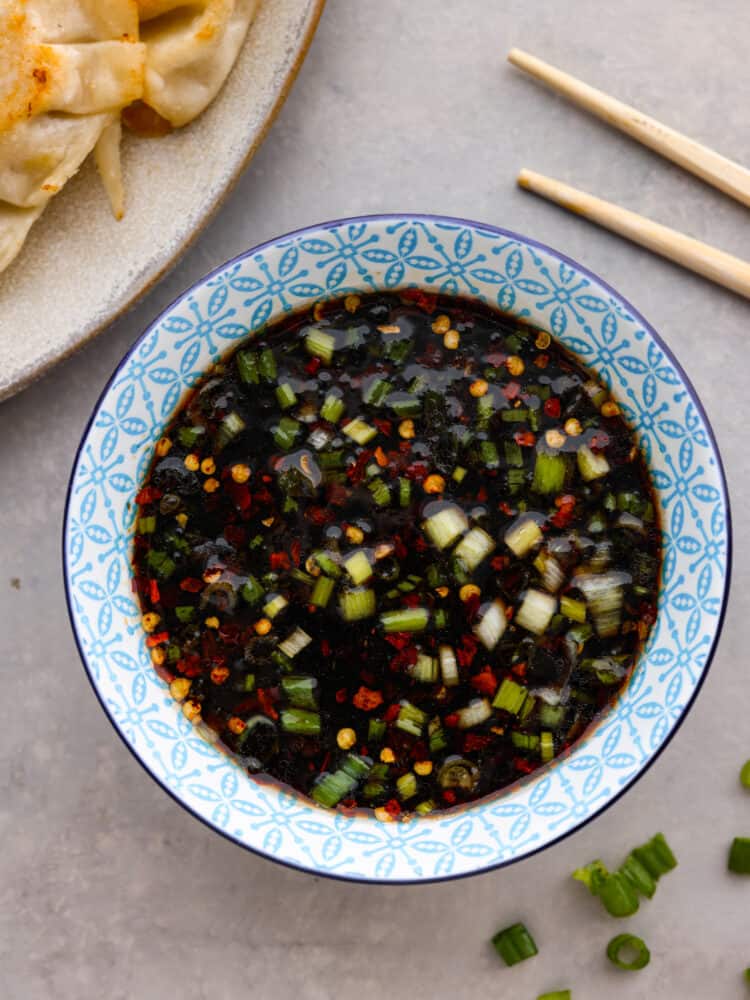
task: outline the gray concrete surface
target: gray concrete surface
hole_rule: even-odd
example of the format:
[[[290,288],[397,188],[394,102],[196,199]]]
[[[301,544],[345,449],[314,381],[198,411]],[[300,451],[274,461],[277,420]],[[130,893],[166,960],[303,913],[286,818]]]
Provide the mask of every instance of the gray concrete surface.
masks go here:
[[[750,833],[750,797],[737,784],[737,767],[750,755],[747,622],[750,618],[750,524],[744,514],[750,471],[747,437],[747,303],[514,189],[513,176],[522,164],[575,183],[748,257],[748,211],[552,96],[504,64],[504,53],[514,44],[540,54],[743,162],[750,163],[748,118],[750,7],[745,0],[567,0],[330,0],[317,39],[283,113],[229,203],[181,264],[139,306],[80,354],[0,409],[0,665],[3,676],[0,785],[0,996],[7,1000],[146,1000],[250,997],[307,1000],[330,998],[437,1000],[450,997],[531,1000],[546,989],[571,987],[574,999],[727,1000],[745,994],[739,973],[750,963],[750,882],[725,874],[726,845],[734,833]],[[204,271],[243,248],[298,226],[342,215],[399,208],[455,214],[506,225],[549,243],[598,271],[641,309],[673,347],[703,398],[724,452],[735,508],[735,579],[723,640],[704,690],[674,742],[640,783],[600,819],[549,852],[510,868],[458,883],[413,888],[348,886],[288,871],[240,850],[197,823],[155,786],[121,745],[88,688],[69,629],[61,586],[60,531],[65,485],[80,433],[104,382],[123,353],[154,314]],[[575,865],[601,854],[614,858],[657,828],[665,830],[680,856],[680,868],[625,927],[646,936],[654,957],[647,971],[629,975],[607,968],[602,946],[620,928],[565,878]],[[499,966],[486,941],[498,927],[518,918],[528,920],[542,949],[539,958],[511,971]]]

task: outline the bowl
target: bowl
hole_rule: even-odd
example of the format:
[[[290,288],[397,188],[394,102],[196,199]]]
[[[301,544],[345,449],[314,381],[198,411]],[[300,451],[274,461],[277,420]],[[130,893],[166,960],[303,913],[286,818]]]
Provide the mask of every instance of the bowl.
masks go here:
[[[174,799],[217,832],[273,860],[322,875],[381,882],[419,882],[468,875],[519,860],[570,834],[615,801],[654,761],[674,733],[701,687],[720,633],[729,577],[730,527],[728,499],[720,458],[706,415],[688,379],[660,337],[624,299],[594,274],[552,249],[510,231],[460,219],[404,214],[341,220],[294,232],[255,248],[213,271],[174,302],[139,338],[110,379],[85,430],[70,480],[64,527],[64,576],[73,631],[91,684],[117,732],[141,764]],[[657,621],[628,686],[594,729],[568,753],[515,786],[458,809],[386,824],[371,817],[324,810],[294,792],[251,779],[187,722],[150,663],[131,586],[130,558],[137,488],[148,467],[152,449],[182,396],[194,386],[207,366],[235,347],[247,332],[323,298],[406,286],[466,296],[490,303],[549,330],[607,383],[639,438],[653,477],[665,535]]]

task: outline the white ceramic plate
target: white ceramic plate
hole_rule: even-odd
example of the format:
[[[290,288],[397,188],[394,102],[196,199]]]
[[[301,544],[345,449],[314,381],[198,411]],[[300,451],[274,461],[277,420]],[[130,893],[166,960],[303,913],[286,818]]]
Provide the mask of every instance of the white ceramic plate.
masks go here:
[[[115,223],[92,162],[88,162],[42,216],[16,261],[0,278],[0,400],[15,393],[95,335],[143,294],[178,258],[211,217],[261,143],[296,76],[316,28],[325,0],[263,0],[237,63],[218,99],[196,123],[163,139],[146,140],[127,135],[123,152],[128,208],[124,221]]]

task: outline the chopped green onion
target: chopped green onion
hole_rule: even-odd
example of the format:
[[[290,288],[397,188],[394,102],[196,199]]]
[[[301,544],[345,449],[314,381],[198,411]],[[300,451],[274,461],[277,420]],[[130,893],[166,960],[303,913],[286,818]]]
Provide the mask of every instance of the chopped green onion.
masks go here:
[[[624,592],[623,585],[626,580],[626,575],[619,572],[609,572],[606,573],[583,574],[575,578],[576,585],[585,595],[597,633],[601,637],[610,637],[618,633],[621,620],[621,611],[624,601]]]
[[[181,444],[187,448],[192,449],[200,439],[206,432],[204,427],[200,426],[184,426],[179,429],[178,434],[178,438]]]
[[[561,990],[549,992],[538,996],[537,1000],[572,1000],[572,996],[571,991],[566,989],[567,990]]]
[[[566,477],[567,467],[565,456],[561,454],[553,454],[543,451],[538,451],[536,455],[533,478],[531,487],[532,491],[541,494],[559,494],[563,489]]]
[[[495,548],[495,540],[480,527],[473,527],[461,540],[454,550],[454,556],[460,560],[469,572],[473,571]]]
[[[317,578],[310,599],[311,603],[318,607],[326,607],[330,600],[335,584],[334,580],[322,575]]]
[[[456,466],[453,471],[452,476],[453,480],[460,484],[463,480],[467,473],[467,469],[461,466]]]
[[[282,449],[287,450],[292,447],[302,424],[290,417],[282,416],[274,433],[274,439],[277,445]]]
[[[399,485],[399,504],[402,509],[408,507],[411,501],[411,480],[402,477],[398,479]]]
[[[252,351],[246,350],[240,351],[237,355],[237,366],[241,381],[246,384],[259,384],[260,378],[257,354]]]
[[[493,397],[489,394],[487,394],[478,398],[476,406],[477,428],[482,431],[487,429],[495,409]]]
[[[421,815],[426,815],[435,810],[435,802],[432,800],[425,800],[416,805],[414,811]]]
[[[537,955],[538,950],[534,941],[525,926],[521,923],[517,923],[496,933],[492,939],[492,943],[497,953],[503,960],[508,967]]]
[[[383,612],[380,616],[380,620],[385,632],[415,632],[425,630],[429,621],[429,612],[426,608],[416,607]]]
[[[515,624],[535,634],[540,635],[546,631],[557,608],[557,601],[554,596],[534,589],[528,589],[514,619]]]
[[[605,476],[609,473],[610,469],[609,463],[604,455],[595,453],[586,445],[582,445],[578,450],[577,455],[578,468],[584,481],[589,482]]]
[[[554,743],[552,733],[548,731],[543,731],[540,735],[540,756],[543,762],[548,762],[554,758]]]
[[[296,394],[289,383],[282,383],[277,386],[276,391],[276,397],[281,409],[287,409],[292,406],[297,402]]]
[[[387,403],[399,418],[413,417],[420,414],[422,407],[422,402],[417,396],[401,392],[393,393],[388,396]]]
[[[607,876],[601,884],[597,893],[602,903],[609,914],[616,917],[625,917],[634,914],[639,908],[638,895],[630,882],[618,871]]]
[[[444,549],[451,545],[455,540],[468,529],[468,520],[464,512],[458,507],[454,505],[447,505],[442,507],[434,514],[428,517],[422,525],[423,529],[433,543],[440,549]]]
[[[363,394],[363,402],[370,405],[379,406],[383,403],[386,397],[391,392],[391,387],[389,383],[380,377],[375,377],[368,385]]]
[[[222,450],[244,430],[246,426],[245,420],[235,411],[231,411],[222,420],[217,430],[215,443],[217,450]]]
[[[652,898],[656,890],[657,881],[632,852],[619,868],[619,872],[626,878],[637,892],[648,898]]]
[[[744,788],[750,789],[750,760],[747,760],[743,766],[740,772],[740,781]]]
[[[405,801],[411,798],[416,794],[418,789],[415,775],[411,772],[407,772],[397,779],[396,784],[397,792],[401,800]]]
[[[395,723],[396,727],[416,737],[421,736],[423,728],[427,718],[426,713],[416,707],[407,701],[402,701],[398,716]]]
[[[572,874],[573,879],[581,882],[590,891],[592,895],[598,896],[602,886],[610,874],[607,869],[600,860],[595,860],[576,870]]]
[[[512,440],[505,440],[504,445],[505,459],[506,463],[509,468],[522,469],[524,465],[523,453],[518,443]]]
[[[390,489],[385,481],[378,477],[371,482],[368,487],[376,504],[381,507],[389,506],[391,500]]]
[[[541,724],[555,730],[560,726],[565,715],[566,710],[564,706],[558,704],[554,705],[542,702],[539,711],[539,719]]]
[[[320,358],[324,363],[329,364],[332,362],[336,342],[334,337],[320,329],[316,328],[311,328],[308,333],[305,342],[306,351],[313,356]]]
[[[193,619],[195,612],[195,607],[188,605],[184,606],[176,606],[174,610],[176,616],[181,623],[185,623],[189,622]]]
[[[491,706],[496,709],[509,712],[511,714],[516,715],[520,712],[527,697],[527,689],[509,678],[505,678],[498,689]]]
[[[572,598],[564,594],[560,599],[560,613],[570,620],[580,623],[585,623],[587,611],[585,602],[583,602]]]
[[[511,740],[514,746],[521,750],[536,751],[539,747],[539,736],[534,733],[526,733],[514,731],[511,734]]]
[[[340,608],[342,616],[346,621],[355,621],[371,617],[375,614],[376,606],[376,600],[374,590],[360,588],[355,590],[344,591],[340,596]]]
[[[479,444],[479,457],[486,469],[493,469],[498,467],[500,463],[499,453],[495,442],[490,440],[482,440]]]
[[[343,414],[345,409],[345,405],[343,399],[335,393],[328,393],[326,396],[320,411],[321,418],[332,423],[337,423]]]
[[[264,589],[254,576],[250,575],[245,583],[241,586],[239,591],[241,596],[246,603],[252,605],[258,602],[264,595]]]
[[[372,566],[364,549],[358,549],[346,558],[343,564],[355,585],[359,585],[371,577],[373,572]]]
[[[438,650],[441,673],[444,686],[449,687],[458,685],[460,681],[457,663],[454,651],[449,645],[441,645]]]
[[[658,833],[645,844],[634,849],[632,853],[635,857],[657,881],[662,875],[677,867],[677,860],[662,834]]]
[[[284,655],[292,659],[312,642],[312,638],[301,628],[295,628],[293,632],[283,641],[279,644],[279,648]]]
[[[436,754],[447,748],[447,739],[440,718],[436,716],[430,722],[428,726],[428,740],[429,750],[431,754]]]
[[[437,681],[438,675],[438,664],[436,659],[423,653],[419,653],[415,664],[410,668],[409,673],[414,680],[421,683],[433,683]]]
[[[505,532],[504,539],[505,543],[517,557],[521,558],[542,540],[542,533],[536,521],[528,517],[521,517]]]
[[[298,708],[283,709],[280,716],[281,726],[284,731],[298,735],[313,736],[319,735],[321,731],[321,721],[319,713]]]
[[[337,579],[341,574],[341,570],[338,564],[331,555],[324,551],[317,551],[313,553],[313,560],[326,575]]]
[[[176,564],[167,553],[154,549],[150,549],[147,554],[146,559],[147,565],[152,570],[162,579],[167,579],[172,576],[176,568]]]
[[[358,417],[353,419],[343,428],[343,432],[357,443],[363,445],[369,442],[377,433],[377,429],[373,427]]]
[[[731,845],[728,860],[728,869],[733,872],[739,874],[750,874],[750,838],[744,837],[735,837]]]
[[[507,628],[507,621],[505,605],[500,599],[496,599],[484,611],[480,620],[474,627],[474,633],[488,651],[494,649]]]
[[[368,743],[378,744],[382,741],[386,731],[386,724],[384,720],[371,718],[368,723],[368,734],[367,739]]]
[[[606,954],[610,961],[620,969],[628,971],[637,971],[648,965],[650,960],[650,952],[644,941],[640,937],[627,933],[615,936],[607,945]],[[623,958],[623,953],[632,955],[630,959]]]
[[[269,618],[273,619],[277,615],[287,606],[288,602],[281,593],[272,596],[270,600],[263,607],[264,614]]]
[[[277,377],[277,368],[274,354],[270,348],[266,348],[261,353],[258,362],[259,375],[267,381],[275,381]]]
[[[317,695],[318,680],[313,677],[294,675],[289,675],[281,678],[281,687],[289,703],[296,708],[314,710],[318,708]]]
[[[311,790],[310,794],[314,801],[328,808],[333,808],[343,798],[353,791],[357,784],[357,780],[342,770],[323,775]]]
[[[492,715],[492,709],[488,700],[483,698],[474,700],[467,706],[457,710],[458,722],[457,724],[459,729],[468,729],[483,723]]]
[[[155,532],[157,519],[155,515],[149,515],[151,516],[139,517],[137,521],[137,533],[142,534],[152,534]]]

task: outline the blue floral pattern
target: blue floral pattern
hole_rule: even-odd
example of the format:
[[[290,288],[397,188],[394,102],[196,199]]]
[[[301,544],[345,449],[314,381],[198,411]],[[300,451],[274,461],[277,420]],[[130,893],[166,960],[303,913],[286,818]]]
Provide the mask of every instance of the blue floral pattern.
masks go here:
[[[624,301],[582,268],[514,234],[455,220],[410,215],[345,221],[302,231],[257,249],[217,270],[172,306],[136,344],[107,388],[81,445],[71,481],[65,531],[65,576],[74,630],[90,679],[121,735],[150,772],[196,815],[249,848],[311,871],[372,880],[424,880],[468,873],[520,858],[581,825],[635,779],[673,732],[702,680],[719,633],[727,581],[729,514],[721,469],[709,429],[689,387],[661,343]],[[639,436],[653,472],[665,531],[663,575],[659,617],[644,655],[626,692],[594,732],[571,753],[518,786],[460,811],[390,823],[328,812],[272,784],[251,780],[213,746],[208,733],[187,723],[150,665],[130,584],[129,558],[135,493],[153,446],[178,401],[217,357],[276,318],[327,296],[405,286],[474,296],[551,330],[610,385]]]

